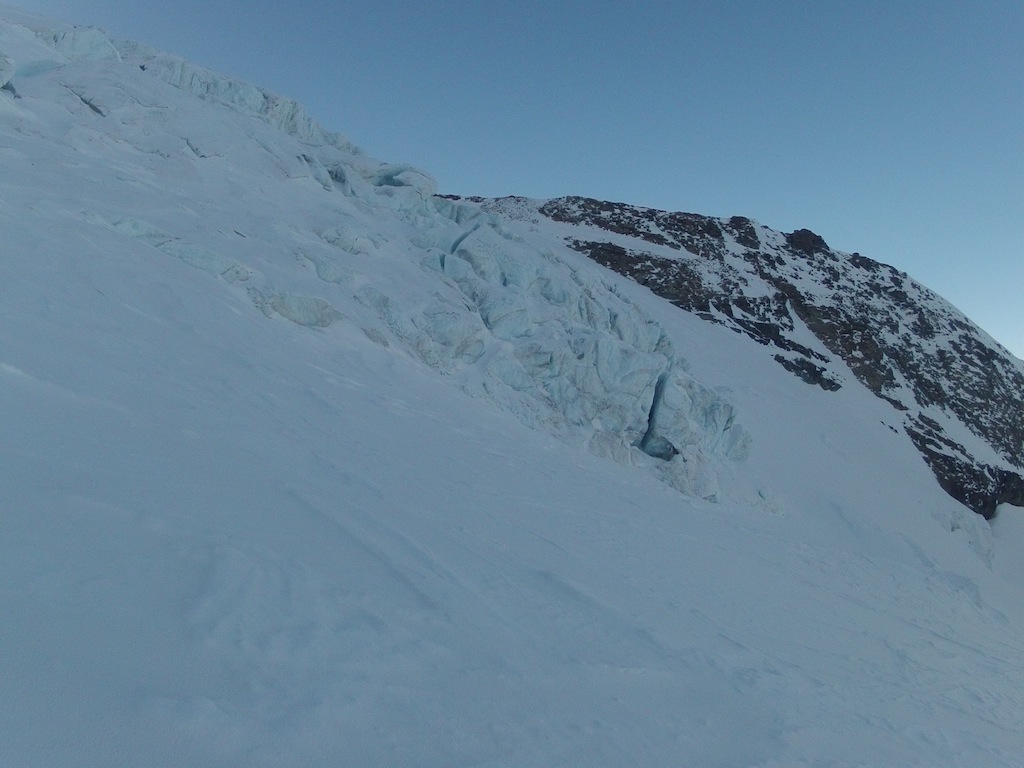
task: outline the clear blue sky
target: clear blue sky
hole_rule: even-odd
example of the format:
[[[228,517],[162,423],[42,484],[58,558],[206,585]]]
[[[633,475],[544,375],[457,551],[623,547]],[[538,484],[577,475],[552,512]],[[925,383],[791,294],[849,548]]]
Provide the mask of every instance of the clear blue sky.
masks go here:
[[[413,163],[437,177],[442,192],[543,197],[574,194],[714,215],[744,214],[777,229],[811,228],[833,246],[891,263],[947,297],[1019,356],[1024,355],[1024,3],[1019,0],[809,0],[802,2],[738,0],[623,2],[560,0],[485,3],[480,0],[337,2],[326,0],[215,0],[167,2],[100,0],[12,0],[24,8],[145,42],[303,102],[314,117],[382,160]]]

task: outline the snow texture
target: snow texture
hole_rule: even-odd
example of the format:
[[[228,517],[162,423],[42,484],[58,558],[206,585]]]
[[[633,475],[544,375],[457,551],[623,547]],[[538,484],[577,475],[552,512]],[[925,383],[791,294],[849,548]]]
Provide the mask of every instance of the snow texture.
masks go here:
[[[377,162],[317,125],[294,103],[144,47],[0,7],[0,162],[0,373],[3,492],[0,514],[0,766],[573,766],[1017,766],[1024,751],[1024,617],[1019,526],[1001,511],[994,529],[940,492],[886,405],[854,386],[827,395],[750,350],[751,341],[688,316],[570,250],[540,224],[506,225],[477,207],[434,196],[435,182],[417,169]]]

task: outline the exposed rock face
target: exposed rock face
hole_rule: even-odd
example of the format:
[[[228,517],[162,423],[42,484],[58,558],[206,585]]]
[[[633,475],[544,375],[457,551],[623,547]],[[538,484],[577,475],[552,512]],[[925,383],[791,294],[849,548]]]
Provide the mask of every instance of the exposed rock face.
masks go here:
[[[686,213],[675,213],[569,196],[541,203],[519,199],[481,203],[498,216],[524,207],[557,223],[559,232],[572,247],[604,265],[639,282],[686,311],[725,326],[775,350],[773,359],[804,381],[834,392],[849,381],[849,374],[902,414],[905,429],[947,493],[985,517],[991,517],[1000,502],[1024,506],[1024,364],[998,345],[947,302],[900,271],[860,255],[836,252],[818,235],[804,228],[785,235],[738,216],[726,220]]]

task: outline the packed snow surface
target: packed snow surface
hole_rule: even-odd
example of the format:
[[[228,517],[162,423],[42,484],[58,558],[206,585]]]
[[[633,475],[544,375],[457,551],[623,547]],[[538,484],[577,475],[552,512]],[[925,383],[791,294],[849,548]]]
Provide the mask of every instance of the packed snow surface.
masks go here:
[[[941,493],[886,406],[856,387],[825,394],[798,381],[742,338],[688,316],[570,250],[532,221],[502,225],[473,207],[435,197],[431,178],[412,167],[379,163],[312,122],[297,104],[150,49],[0,8],[0,373],[3,492],[0,510],[0,766],[145,766],[1018,766],[1024,758],[1024,615],[1020,510],[1003,510],[992,528]]]

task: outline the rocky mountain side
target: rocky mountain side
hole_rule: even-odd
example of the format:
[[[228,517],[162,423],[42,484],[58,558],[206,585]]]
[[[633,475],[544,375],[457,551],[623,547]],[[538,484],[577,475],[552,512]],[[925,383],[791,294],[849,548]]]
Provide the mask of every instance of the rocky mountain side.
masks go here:
[[[856,381],[901,413],[902,425],[941,485],[952,497],[989,519],[1001,502],[1024,506],[1024,365],[945,300],[896,269],[856,253],[848,254],[831,249],[821,236],[805,229],[782,234],[740,216],[725,219],[645,208],[578,197],[566,197],[547,201],[507,198],[497,200],[467,199],[500,218],[528,219],[545,228],[554,227],[561,239],[593,260],[644,285],[682,309],[743,334],[768,349],[778,363],[810,385],[833,391]]]

